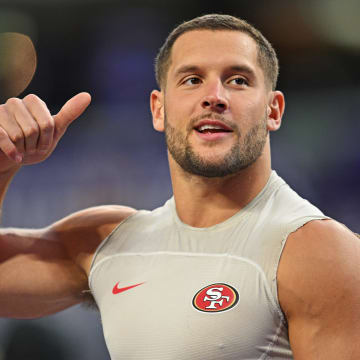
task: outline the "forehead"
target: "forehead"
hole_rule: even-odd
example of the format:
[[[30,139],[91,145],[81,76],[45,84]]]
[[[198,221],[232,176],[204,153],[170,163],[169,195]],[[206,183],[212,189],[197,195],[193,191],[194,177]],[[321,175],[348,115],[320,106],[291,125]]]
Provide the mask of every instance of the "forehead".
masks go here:
[[[176,68],[185,64],[204,66],[208,65],[215,66],[223,66],[241,64],[251,66],[252,68],[260,70],[257,58],[258,51],[255,41],[247,34],[239,31],[229,30],[192,30],[181,35],[175,42],[172,49],[169,72],[176,70]]]

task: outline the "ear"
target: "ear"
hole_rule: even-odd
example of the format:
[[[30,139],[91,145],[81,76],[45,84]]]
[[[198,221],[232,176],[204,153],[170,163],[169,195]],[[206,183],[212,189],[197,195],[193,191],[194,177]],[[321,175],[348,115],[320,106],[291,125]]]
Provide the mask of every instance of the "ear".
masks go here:
[[[285,99],[283,93],[280,91],[272,91],[270,96],[269,101],[267,108],[267,129],[270,131],[275,131],[279,129],[281,125],[282,117],[284,113],[285,105]]]
[[[154,90],[151,92],[150,101],[150,105],[152,114],[153,124],[154,129],[160,132],[164,132],[164,105],[163,92],[162,92],[158,90]]]

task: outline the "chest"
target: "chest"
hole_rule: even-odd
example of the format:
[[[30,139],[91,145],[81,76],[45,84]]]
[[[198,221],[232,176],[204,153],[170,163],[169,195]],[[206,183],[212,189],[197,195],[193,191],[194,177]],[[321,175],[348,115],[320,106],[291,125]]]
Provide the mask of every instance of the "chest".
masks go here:
[[[153,252],[121,253],[105,259],[97,268],[93,276],[93,291],[100,309],[105,339],[112,359],[174,359],[178,360],[193,359],[265,359],[277,348],[279,337],[284,335],[285,330],[275,305],[266,279],[260,268],[254,263],[242,257],[223,254],[190,253],[166,251]],[[289,349],[283,349],[288,355],[289,360],[291,353]]]

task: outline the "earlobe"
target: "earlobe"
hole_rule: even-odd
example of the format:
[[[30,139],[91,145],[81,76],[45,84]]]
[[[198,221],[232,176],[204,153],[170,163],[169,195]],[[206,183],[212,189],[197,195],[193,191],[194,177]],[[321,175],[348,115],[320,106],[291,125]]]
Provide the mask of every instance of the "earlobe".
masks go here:
[[[279,129],[281,125],[282,117],[284,112],[285,106],[285,101],[283,93],[280,91],[273,91],[268,105],[267,108],[267,127],[269,131],[275,131]]]
[[[154,129],[160,132],[164,132],[164,109],[163,94],[161,91],[157,90],[153,90],[151,93],[150,100],[150,105],[152,114],[153,124]]]

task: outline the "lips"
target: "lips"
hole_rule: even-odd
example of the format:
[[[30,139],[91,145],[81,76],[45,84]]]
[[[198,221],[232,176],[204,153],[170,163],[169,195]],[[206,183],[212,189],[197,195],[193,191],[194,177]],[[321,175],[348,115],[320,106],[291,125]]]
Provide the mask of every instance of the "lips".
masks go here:
[[[200,133],[215,133],[228,132],[232,132],[233,130],[228,126],[223,123],[223,122],[216,120],[205,119],[196,124],[194,127],[195,130]]]

